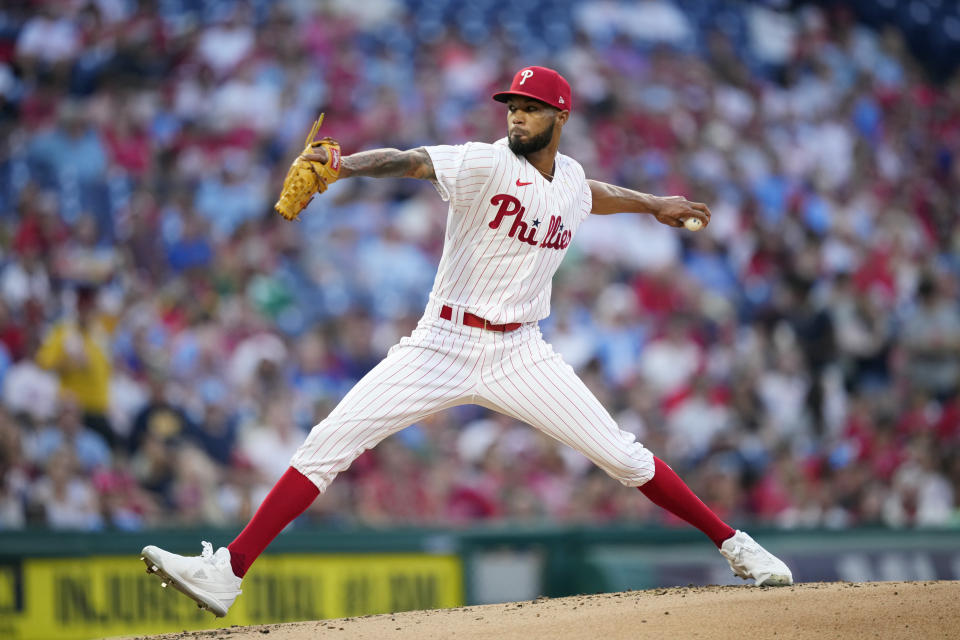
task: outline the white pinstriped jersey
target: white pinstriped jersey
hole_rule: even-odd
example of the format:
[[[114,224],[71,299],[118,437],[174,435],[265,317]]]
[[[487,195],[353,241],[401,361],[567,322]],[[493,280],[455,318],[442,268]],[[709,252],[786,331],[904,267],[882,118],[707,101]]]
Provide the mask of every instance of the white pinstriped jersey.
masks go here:
[[[462,145],[425,147],[431,158],[436,176],[435,187],[449,206],[444,248],[431,295],[432,301],[460,308],[495,323],[534,322],[549,316],[552,280],[580,223],[588,216],[592,207],[592,196],[581,164],[566,155],[556,154],[554,181],[548,181],[523,157],[512,153],[505,138],[492,144],[472,142]]]
[[[402,428],[446,408],[469,403],[478,404],[523,421],[579,451],[624,485],[640,486],[654,477],[654,456],[630,433],[623,431],[567,363],[543,339],[536,321],[549,315],[550,283],[578,226],[590,212],[593,201],[580,164],[558,153],[554,181],[546,181],[526,159],[514,155],[503,140],[493,143],[426,147],[435,167],[437,191],[450,203],[444,250],[429,304],[415,331],[388,351],[387,357],[360,380],[325,419],[315,426],[290,463],[322,490],[361,453]],[[461,323],[459,311],[467,311],[496,324],[518,322],[526,323],[514,331],[498,332]],[[443,304],[459,308],[455,315],[445,317],[440,314]]]

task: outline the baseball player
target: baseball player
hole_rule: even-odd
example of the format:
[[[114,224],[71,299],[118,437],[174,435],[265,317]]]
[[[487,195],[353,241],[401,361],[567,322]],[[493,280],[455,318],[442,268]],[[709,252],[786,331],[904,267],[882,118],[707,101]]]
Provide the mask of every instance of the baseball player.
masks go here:
[[[707,226],[711,216],[707,206],[678,197],[657,197],[589,179],[578,161],[557,152],[561,134],[574,106],[569,83],[553,69],[531,66],[518,71],[509,90],[492,96],[507,106],[507,137],[496,142],[416,148],[412,150],[378,149],[341,157],[338,143],[328,138],[314,141],[321,119],[313,127],[303,153],[292,165],[276,208],[282,216],[294,219],[311,198],[334,180],[350,177],[408,177],[431,181],[449,207],[444,248],[427,307],[414,332],[400,341],[307,436],[284,473],[237,539],[216,551],[205,541],[202,556],[184,557],[148,545],[141,553],[148,570],[218,616],[224,616],[241,591],[242,576],[275,536],[307,507],[358,456],[392,434],[436,412],[465,403],[477,404],[524,422],[579,451],[622,484],[639,489],[650,500],[706,533],[737,575],[761,585],[792,585],[791,570],[747,535],[728,526],[694,495],[674,471],[619,426],[575,373],[542,337],[537,323],[549,314],[551,280],[580,225],[590,216],[627,212],[651,214],[661,223],[680,228],[688,218]]]

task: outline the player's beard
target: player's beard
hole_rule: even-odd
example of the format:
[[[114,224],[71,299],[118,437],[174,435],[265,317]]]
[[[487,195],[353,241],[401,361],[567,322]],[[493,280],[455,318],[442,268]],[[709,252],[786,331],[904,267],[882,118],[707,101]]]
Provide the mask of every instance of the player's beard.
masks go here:
[[[534,153],[548,146],[552,140],[555,125],[555,121],[551,121],[550,126],[542,132],[523,143],[519,139],[508,135],[508,145],[511,151],[520,156],[525,156],[529,154]]]

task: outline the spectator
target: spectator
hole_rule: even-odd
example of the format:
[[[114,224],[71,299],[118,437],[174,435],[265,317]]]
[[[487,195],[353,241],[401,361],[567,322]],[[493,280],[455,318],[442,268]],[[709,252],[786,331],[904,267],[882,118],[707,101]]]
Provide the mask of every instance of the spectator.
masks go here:
[[[49,274],[42,258],[43,254],[40,247],[34,244],[24,243],[20,255],[8,261],[0,276],[0,287],[4,300],[14,312],[27,311],[27,305],[41,303],[49,299],[52,291]]]
[[[101,510],[105,523],[122,530],[138,530],[149,524],[155,526],[164,524],[166,515],[159,506],[141,486],[129,468],[129,462],[125,457],[117,455],[114,459],[112,468],[100,468],[92,477],[93,485],[99,495]]]
[[[233,8],[222,10],[226,12],[218,23],[204,30],[197,44],[198,58],[212,68],[217,75],[224,76],[234,69],[253,50],[255,35],[251,26],[253,22],[249,5],[242,3]]]
[[[77,303],[79,312],[79,305],[88,303],[95,304],[97,295],[96,287],[110,283],[119,264],[119,257],[116,248],[110,243],[101,241],[97,220],[90,214],[82,214],[75,224],[72,236],[54,251],[55,259],[54,264],[56,276],[62,281],[80,283],[77,290]]]
[[[853,291],[851,280],[847,274],[841,274],[835,279],[832,299],[829,305],[836,336],[839,361],[847,383],[854,388],[868,391],[882,389],[889,385],[890,379],[889,358],[894,335],[890,315],[878,299],[867,294]]]
[[[702,348],[690,337],[691,325],[690,320],[679,315],[668,320],[663,336],[646,345],[640,360],[640,372],[644,380],[660,393],[665,394],[676,391],[685,386],[702,366]]]
[[[230,153],[222,162],[222,169],[202,180],[197,191],[194,205],[196,209],[210,224],[216,238],[223,238],[231,235],[240,225],[257,217],[267,208],[265,179],[260,170],[249,166],[248,161],[238,153]]]
[[[68,451],[82,472],[89,474],[95,470],[109,466],[111,458],[109,446],[101,435],[84,425],[81,411],[74,399],[69,396],[63,396],[59,403],[59,412],[55,424],[41,427],[29,440],[28,448],[32,462],[43,468],[58,451]]]
[[[175,503],[175,499],[173,495],[173,487],[175,480],[176,454],[175,449],[153,433],[148,432],[135,453],[131,458],[131,470],[138,483],[159,506],[168,513],[172,513],[172,509]]]
[[[139,451],[148,437],[164,445],[176,445],[193,435],[195,429],[182,407],[169,400],[166,383],[167,379],[165,372],[154,370],[148,375],[148,398],[132,420],[132,426],[128,441],[128,449],[133,452]]]
[[[29,151],[32,161],[43,168],[47,176],[53,177],[59,181],[77,181],[81,186],[94,184],[97,180],[102,180],[107,168],[108,159],[103,139],[99,131],[93,126],[80,103],[68,101],[59,106],[59,124],[57,128],[38,134],[31,142]]]
[[[26,524],[27,495],[30,484],[28,464],[23,451],[21,430],[6,412],[0,412],[0,530],[16,529],[23,528]]]
[[[182,526],[197,526],[203,524],[222,524],[225,518],[218,499],[220,480],[220,473],[214,462],[199,449],[190,445],[178,447],[176,459],[176,476],[171,490],[178,524]]]
[[[38,5],[38,12],[25,23],[16,42],[16,54],[18,63],[24,68],[28,77],[34,77],[42,71],[56,71],[62,74],[66,72],[66,64],[74,58],[79,50],[80,40],[77,26],[69,12],[58,16],[53,3],[42,3]]]
[[[32,486],[30,498],[33,508],[39,510],[42,522],[51,529],[95,530],[102,527],[97,496],[89,479],[77,472],[76,463],[71,453],[64,449],[53,454],[47,461],[45,468],[45,475]]]
[[[276,397],[268,404],[264,413],[256,422],[241,427],[238,452],[250,466],[253,472],[254,490],[258,503],[264,497],[276,478],[280,477],[289,465],[290,459],[303,440],[303,433],[294,422],[289,402],[286,398]]]
[[[35,424],[40,424],[55,417],[60,386],[56,376],[38,366],[34,360],[23,358],[12,365],[5,373],[3,380],[3,405],[9,412]]]
[[[215,462],[225,467],[229,467],[234,461],[234,457],[237,450],[238,428],[238,419],[222,401],[207,402],[205,406],[205,414],[199,424],[199,428],[194,432],[194,437],[199,443],[205,454]]]
[[[893,491],[889,495],[883,507],[884,520],[888,525],[897,527],[910,526],[939,526],[947,523],[952,515],[954,500],[953,489],[947,478],[939,472],[931,440],[921,437],[912,441],[908,460],[900,467],[893,480]]]
[[[637,320],[635,293],[629,286],[620,283],[609,285],[601,292],[596,301],[594,314],[600,329],[597,348],[597,356],[602,364],[605,377],[618,385],[626,385],[638,375],[637,367],[646,334],[645,329]],[[654,355],[650,354],[646,362],[648,366]]]
[[[83,422],[103,437],[111,446],[115,444],[116,437],[108,418],[108,397],[109,381],[112,367],[109,357],[109,337],[97,313],[97,289],[90,285],[81,285],[76,292],[76,316],[63,319],[48,333],[36,356],[39,365],[55,373],[59,377],[62,390],[75,397],[84,414]]]
[[[836,343],[831,315],[815,301],[811,283],[802,277],[795,277],[789,285],[791,299],[787,306],[789,310],[787,317],[790,325],[796,337],[798,352],[804,359],[809,376],[808,393],[806,401],[812,423],[818,434],[825,433],[825,377],[829,368],[834,365],[836,357]]]
[[[904,345],[906,352],[906,376],[911,383],[943,400],[954,391],[960,382],[960,311],[954,298],[946,295],[931,275],[921,279],[917,289],[917,306],[903,318]]]
[[[668,437],[666,454],[679,462],[692,463],[706,456],[712,444],[720,434],[731,426],[731,417],[730,412],[723,402],[710,397],[708,382],[703,378],[696,378],[688,393],[684,393],[682,399],[675,400],[672,407],[666,416]]]

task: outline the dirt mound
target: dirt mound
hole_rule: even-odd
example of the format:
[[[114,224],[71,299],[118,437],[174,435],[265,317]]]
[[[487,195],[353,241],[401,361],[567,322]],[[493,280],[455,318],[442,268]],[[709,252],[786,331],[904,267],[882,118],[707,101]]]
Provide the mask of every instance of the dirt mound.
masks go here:
[[[807,583],[785,588],[765,588],[721,586],[677,588],[527,601],[511,603],[318,621],[245,627],[154,636],[149,640],[249,640],[305,640],[309,639],[392,640],[452,639],[459,640],[576,640],[677,639],[742,640],[751,637],[830,640],[852,638],[915,639],[960,638],[960,582]]]

